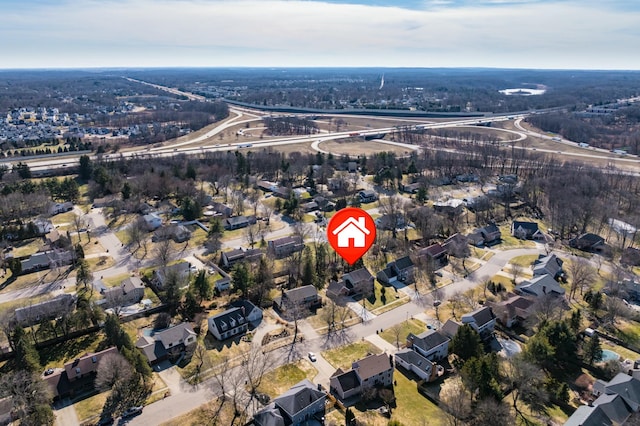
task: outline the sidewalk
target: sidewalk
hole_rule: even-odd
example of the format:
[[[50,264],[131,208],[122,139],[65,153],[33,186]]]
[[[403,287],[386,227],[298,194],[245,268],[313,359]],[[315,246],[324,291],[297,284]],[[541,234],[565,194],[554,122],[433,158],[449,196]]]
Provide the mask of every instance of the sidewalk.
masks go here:
[[[377,334],[373,334],[365,337],[365,341],[366,340],[383,350],[385,353],[394,354],[398,351],[398,348],[394,345],[388,342],[381,337]]]
[[[359,303],[354,301],[355,302],[348,302],[346,305],[357,315],[364,321],[372,320],[372,319],[376,318],[376,315],[366,309]]]

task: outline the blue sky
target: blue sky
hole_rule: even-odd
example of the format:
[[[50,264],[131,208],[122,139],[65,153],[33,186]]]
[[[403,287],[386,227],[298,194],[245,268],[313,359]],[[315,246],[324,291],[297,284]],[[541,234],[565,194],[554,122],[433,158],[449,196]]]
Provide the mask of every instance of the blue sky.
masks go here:
[[[387,0],[96,0],[0,0],[0,68],[31,68],[205,66],[276,66],[468,67],[547,68],[559,69],[640,69],[640,1],[632,0]]]

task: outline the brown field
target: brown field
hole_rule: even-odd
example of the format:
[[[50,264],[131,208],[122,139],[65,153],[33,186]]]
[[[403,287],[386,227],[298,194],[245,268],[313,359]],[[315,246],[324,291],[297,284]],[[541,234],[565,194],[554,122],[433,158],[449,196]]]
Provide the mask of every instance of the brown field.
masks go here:
[[[358,140],[356,141],[350,140],[350,142],[334,141],[330,141],[324,142],[319,145],[320,149],[333,153],[335,155],[357,155],[370,154],[382,152],[392,152],[398,155],[408,155],[411,150],[388,144],[371,141]]]

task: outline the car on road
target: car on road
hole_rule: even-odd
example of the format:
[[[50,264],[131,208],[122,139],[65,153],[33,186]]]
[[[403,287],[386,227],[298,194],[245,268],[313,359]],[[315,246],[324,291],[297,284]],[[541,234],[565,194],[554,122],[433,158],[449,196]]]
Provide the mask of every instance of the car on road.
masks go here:
[[[47,368],[49,369],[45,370],[44,375],[47,376],[48,376],[54,373],[54,369],[52,368]]]
[[[133,406],[135,407],[131,407],[125,410],[122,415],[123,418],[129,417],[140,414],[142,412],[143,406]]]
[[[433,305],[435,307],[436,307],[440,306],[442,302],[439,300],[434,300]]]
[[[315,353],[311,352],[309,352],[308,355],[309,359],[313,362],[316,362],[317,359]]]

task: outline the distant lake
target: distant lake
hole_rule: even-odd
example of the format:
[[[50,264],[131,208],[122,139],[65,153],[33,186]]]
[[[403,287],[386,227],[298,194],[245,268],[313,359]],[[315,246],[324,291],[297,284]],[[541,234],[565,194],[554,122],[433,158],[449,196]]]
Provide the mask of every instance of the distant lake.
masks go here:
[[[513,88],[509,89],[500,90],[499,92],[506,95],[516,95],[523,96],[540,95],[545,93],[547,89],[541,89],[521,88]]]

